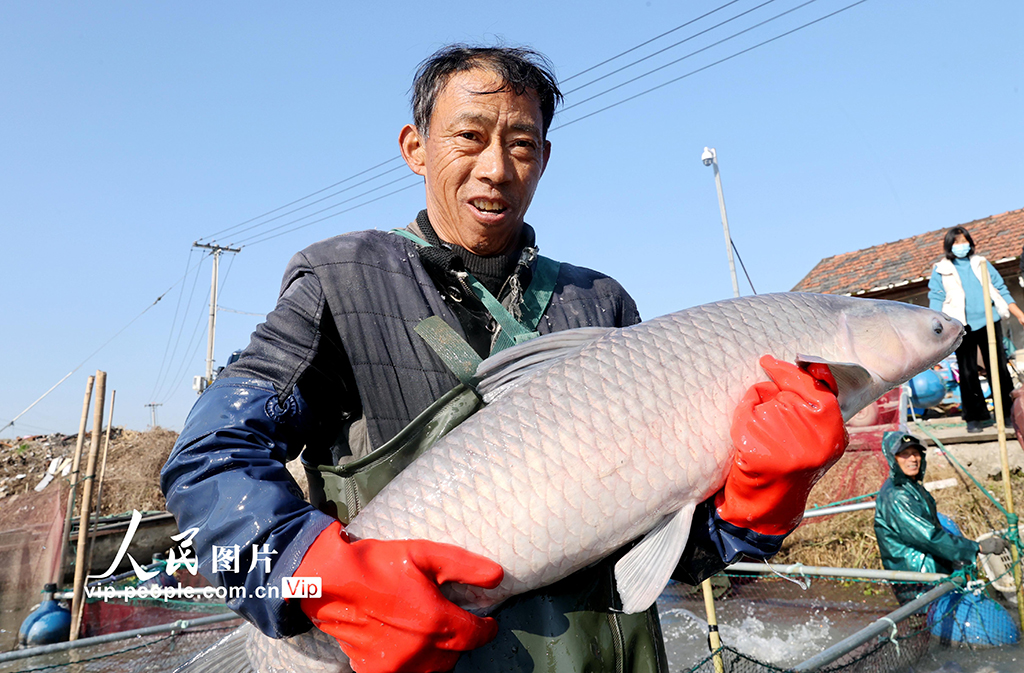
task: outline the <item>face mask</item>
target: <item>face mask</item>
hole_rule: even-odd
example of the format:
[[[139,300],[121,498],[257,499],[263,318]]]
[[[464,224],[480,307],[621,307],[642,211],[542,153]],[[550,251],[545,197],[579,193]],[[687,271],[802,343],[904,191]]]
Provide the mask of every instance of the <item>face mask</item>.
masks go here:
[[[951,247],[951,251],[954,256],[958,258],[963,258],[968,256],[971,247],[969,243],[963,243],[961,244],[955,244]]]

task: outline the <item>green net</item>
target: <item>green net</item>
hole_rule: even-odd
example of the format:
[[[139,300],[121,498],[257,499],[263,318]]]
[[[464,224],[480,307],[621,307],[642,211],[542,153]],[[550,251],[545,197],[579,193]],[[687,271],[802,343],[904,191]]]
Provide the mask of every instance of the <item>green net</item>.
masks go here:
[[[722,647],[719,662],[709,651],[703,597],[699,588],[673,583],[658,601],[672,671],[712,673],[719,671],[749,673],[791,670],[889,615],[915,597],[935,587],[927,584],[828,577],[762,576],[729,573],[716,576],[712,582]],[[822,671],[908,672],[925,652],[939,648],[988,648],[1017,641],[1017,627],[1008,611],[993,598],[989,584],[974,581],[945,595],[906,618],[886,621],[882,630],[822,664]]]
[[[44,671],[60,671],[70,673],[160,671],[172,671],[184,664],[201,651],[214,644],[241,623],[240,621],[214,627],[142,637],[46,655],[42,655],[0,664],[0,673]]]

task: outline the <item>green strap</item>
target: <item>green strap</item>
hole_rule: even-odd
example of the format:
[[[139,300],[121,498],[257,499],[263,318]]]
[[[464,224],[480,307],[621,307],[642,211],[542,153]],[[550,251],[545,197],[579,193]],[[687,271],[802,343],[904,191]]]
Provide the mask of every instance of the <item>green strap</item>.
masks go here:
[[[467,284],[501,328],[491,350],[492,355],[500,351],[539,336],[536,328],[552,297],[560,266],[559,262],[539,255],[532,281],[524,294],[522,322],[517,321],[505,307],[470,273],[464,274]],[[454,373],[465,383],[460,372],[464,370],[463,362],[453,367],[431,339],[427,338],[423,332],[440,337],[439,326],[428,326],[421,332],[418,326],[416,331],[430,343]],[[401,236],[423,247],[431,247],[429,243],[406,229],[392,229],[391,233]],[[462,339],[452,330],[450,335],[445,335],[438,345],[450,353],[454,353],[450,336]]]
[[[414,329],[431,347],[442,360],[451,372],[464,384],[470,387],[474,387],[473,379],[477,368],[482,360],[477,354],[458,333],[439,316],[431,316],[420,322]]]
[[[390,233],[400,236],[412,241],[422,247],[432,247],[429,243],[406,229],[399,229],[397,228],[390,230]]]
[[[501,328],[495,340],[491,350],[492,355],[500,351],[540,335],[527,329],[509,313],[507,309],[477,280],[468,272],[466,279],[470,287]]]
[[[538,256],[535,274],[523,299],[522,317],[521,321],[523,325],[532,331],[536,330],[538,324],[551,299],[560,269],[560,263],[548,257]]]

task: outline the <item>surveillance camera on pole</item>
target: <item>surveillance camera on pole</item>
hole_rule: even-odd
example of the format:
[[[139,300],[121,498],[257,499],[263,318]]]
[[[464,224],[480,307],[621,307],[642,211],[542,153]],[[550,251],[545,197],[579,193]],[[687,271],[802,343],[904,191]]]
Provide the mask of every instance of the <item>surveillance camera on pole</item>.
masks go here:
[[[727,216],[717,158],[717,154],[714,148],[705,147],[701,158],[705,166],[713,166],[725,239],[727,250],[727,255],[732,282],[734,296],[739,298],[740,294],[734,261],[731,237],[729,231]]]

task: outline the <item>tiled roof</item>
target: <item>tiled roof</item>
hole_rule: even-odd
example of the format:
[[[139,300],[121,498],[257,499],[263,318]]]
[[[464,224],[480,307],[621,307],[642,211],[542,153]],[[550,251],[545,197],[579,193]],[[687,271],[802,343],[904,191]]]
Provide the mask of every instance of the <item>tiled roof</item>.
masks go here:
[[[822,259],[795,287],[793,291],[835,294],[855,294],[923,281],[930,277],[932,265],[942,257],[942,240],[949,226],[908,238]],[[1020,257],[1024,241],[1024,208],[981,219],[961,225],[969,231],[976,243],[977,252],[993,263],[1003,259]]]

